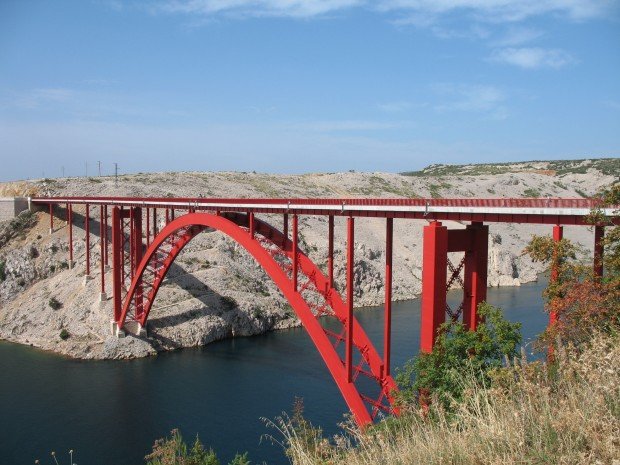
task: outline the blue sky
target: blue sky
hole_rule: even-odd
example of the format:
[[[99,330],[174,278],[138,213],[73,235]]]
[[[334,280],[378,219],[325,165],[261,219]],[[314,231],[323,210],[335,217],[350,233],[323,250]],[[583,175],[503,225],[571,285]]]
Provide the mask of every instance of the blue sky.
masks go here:
[[[0,180],[61,176],[61,166],[70,175],[95,174],[98,160],[109,174],[117,161],[122,173],[169,170],[230,170],[271,172],[364,171],[405,171],[440,162],[456,163],[615,156],[620,155],[620,8],[619,1],[579,0],[190,0],[114,1],[110,0],[48,1],[0,0]]]

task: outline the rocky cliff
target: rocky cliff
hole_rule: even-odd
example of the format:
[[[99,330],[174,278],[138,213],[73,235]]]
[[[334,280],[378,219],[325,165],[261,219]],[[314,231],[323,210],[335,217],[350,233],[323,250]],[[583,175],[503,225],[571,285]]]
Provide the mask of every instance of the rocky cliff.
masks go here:
[[[203,232],[185,248],[164,283],[150,317],[147,338],[129,337],[118,339],[109,334],[109,322],[112,314],[111,301],[99,302],[99,219],[93,208],[91,231],[92,280],[85,280],[83,257],[85,250],[82,212],[78,209],[75,215],[75,268],[68,269],[66,224],[59,218],[55,219],[55,232],[48,234],[49,217],[46,212],[25,213],[15,220],[0,225],[0,338],[80,358],[127,358],[144,356],[164,350],[205,344],[226,337],[251,335],[299,324],[294,314],[275,286],[246,252],[217,232]],[[210,173],[202,172],[138,174],[121,176],[117,182],[112,177],[56,179],[0,184],[0,191],[41,195],[259,197],[528,197],[536,196],[577,197],[590,195],[619,178],[620,159],[556,162],[537,162],[494,165],[434,165],[420,172],[399,174],[350,172],[289,175],[229,172]],[[489,242],[489,286],[516,286],[536,279],[541,267],[520,254],[532,234],[548,234],[551,228],[541,226],[492,224]],[[356,222],[356,306],[380,305],[383,300],[384,221],[369,218]],[[420,293],[422,221],[396,220],[394,234],[394,299],[412,299]],[[304,251],[319,265],[325,262],[327,221],[323,218],[307,216],[300,219],[300,243]],[[345,280],[345,221],[336,218],[335,280],[340,284]],[[593,234],[585,228],[566,228],[566,236],[582,244],[586,254],[591,248]],[[260,217],[280,227],[281,219],[266,215]],[[447,222],[450,228],[463,228],[463,224]],[[111,283],[111,274],[107,271],[106,281]]]

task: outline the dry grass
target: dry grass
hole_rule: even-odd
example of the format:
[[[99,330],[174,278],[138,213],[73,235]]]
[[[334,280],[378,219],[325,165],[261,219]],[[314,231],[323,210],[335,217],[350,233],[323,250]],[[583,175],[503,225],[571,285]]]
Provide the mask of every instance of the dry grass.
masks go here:
[[[620,345],[617,337],[602,336],[593,339],[589,347],[581,352],[568,349],[559,350],[557,368],[538,363],[520,364],[495,372],[493,389],[480,386],[469,387],[469,396],[450,413],[433,408],[428,416],[412,412],[395,419],[388,419],[364,433],[352,428],[348,433],[328,441],[306,423],[299,424],[286,418],[280,420],[276,426],[284,436],[289,456],[294,465],[457,464],[611,464],[620,459]]]

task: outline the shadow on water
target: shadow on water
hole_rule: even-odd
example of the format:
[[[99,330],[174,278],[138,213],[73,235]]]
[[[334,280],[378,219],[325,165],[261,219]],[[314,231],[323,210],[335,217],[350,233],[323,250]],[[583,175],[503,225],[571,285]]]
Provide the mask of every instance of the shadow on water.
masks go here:
[[[33,463],[36,458],[50,464],[49,451],[54,450],[61,456],[70,449],[77,451],[75,461],[80,464],[108,463],[118,465],[134,465],[142,463],[154,440],[165,435],[177,426],[190,441],[198,433],[203,442],[215,448],[225,464],[238,451],[249,451],[253,463],[288,464],[280,448],[260,439],[262,434],[274,432],[266,429],[260,417],[274,418],[283,411],[290,411],[296,396],[303,397],[307,415],[312,422],[323,426],[327,434],[335,433],[346,411],[346,406],[322,361],[303,329],[297,328],[254,337],[220,341],[201,348],[181,350],[146,359],[127,361],[84,361],[72,360],[13,344],[0,343],[0,463]],[[528,341],[545,328],[547,316],[542,310],[541,293],[546,283],[540,282],[513,288],[489,289],[489,302],[503,308],[509,319],[523,322],[523,334]],[[394,303],[393,316],[393,364],[399,366],[416,353],[419,343],[419,300]],[[382,307],[359,310],[356,314],[372,340],[380,347],[383,327]]]

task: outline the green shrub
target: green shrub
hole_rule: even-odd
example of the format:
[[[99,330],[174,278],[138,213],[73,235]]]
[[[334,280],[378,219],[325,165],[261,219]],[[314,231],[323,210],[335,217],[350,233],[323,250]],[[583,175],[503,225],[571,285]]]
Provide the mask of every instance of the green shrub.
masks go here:
[[[146,456],[147,465],[220,465],[220,462],[215,452],[210,448],[206,450],[197,436],[191,449],[184,441],[180,432],[176,429],[171,432],[169,437],[156,440],[153,449],[152,453]],[[250,461],[248,460],[247,453],[241,454],[237,454],[228,465],[250,465]]]
[[[48,303],[49,307],[53,309],[53,310],[57,310],[61,308],[62,307],[62,303],[55,298],[53,297],[49,299]]]
[[[247,453],[241,454],[237,453],[233,459],[229,464],[230,465],[250,465],[250,462],[248,458],[248,453],[246,452]]]
[[[471,375],[482,384],[490,383],[489,372],[502,366],[504,356],[513,357],[517,355],[517,348],[521,341],[520,323],[512,323],[504,319],[501,310],[483,302],[478,309],[481,320],[475,331],[470,331],[461,322],[450,322],[442,325],[432,353],[422,353],[407,363],[397,375],[396,379],[401,389],[400,395],[402,402],[413,404],[419,392],[432,393],[448,410],[454,402],[459,402],[462,398],[464,386],[461,380]]]
[[[0,282],[1,282],[5,281],[7,276],[6,273],[6,265],[4,261],[0,261]]]
[[[533,188],[528,188],[524,190],[523,196],[529,198],[537,198],[541,197],[541,192],[539,189]]]
[[[69,332],[64,328],[61,331],[59,336],[63,341],[68,339],[70,336]]]

